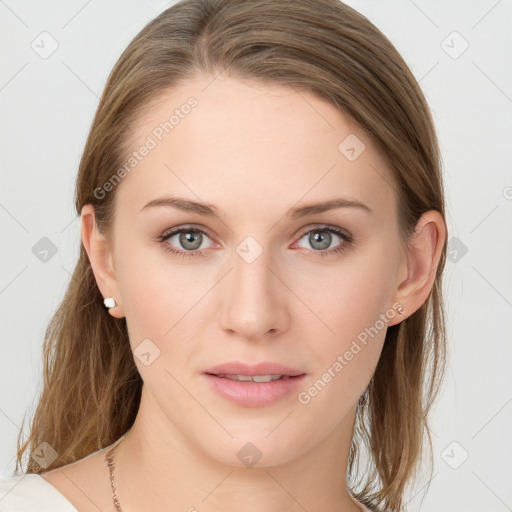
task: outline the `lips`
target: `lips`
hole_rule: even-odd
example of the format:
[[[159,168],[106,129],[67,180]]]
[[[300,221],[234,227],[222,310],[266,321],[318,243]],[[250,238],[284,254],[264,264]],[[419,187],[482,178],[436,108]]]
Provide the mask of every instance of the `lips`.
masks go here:
[[[252,365],[237,361],[232,361],[215,366],[203,372],[206,381],[213,391],[225,399],[243,407],[263,407],[291,396],[302,384],[306,377],[306,373],[296,368],[273,362],[264,362]]]

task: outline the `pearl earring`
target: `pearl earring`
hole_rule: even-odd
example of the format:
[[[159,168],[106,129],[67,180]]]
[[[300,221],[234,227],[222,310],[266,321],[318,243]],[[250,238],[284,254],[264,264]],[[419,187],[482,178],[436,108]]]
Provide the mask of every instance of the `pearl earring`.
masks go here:
[[[108,308],[110,309],[116,307],[117,304],[114,298],[105,298],[104,301],[104,305]]]
[[[401,304],[399,304],[397,308],[397,312],[400,314],[404,313],[403,312],[403,308]]]

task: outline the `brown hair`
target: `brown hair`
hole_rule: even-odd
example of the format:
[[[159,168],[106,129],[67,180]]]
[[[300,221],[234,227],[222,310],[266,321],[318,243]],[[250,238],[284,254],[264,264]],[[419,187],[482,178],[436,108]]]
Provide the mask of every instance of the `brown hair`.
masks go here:
[[[76,209],[79,216],[85,203],[94,205],[99,230],[107,233],[111,226],[115,189],[100,199],[94,193],[121,167],[129,129],[154,99],[173,86],[195,76],[207,74],[212,77],[225,70],[231,77],[284,85],[311,92],[333,104],[365,130],[388,161],[398,202],[401,243],[407,243],[422,212],[437,210],[445,218],[439,148],[429,107],[415,78],[391,42],[364,16],[337,0],[184,0],[168,8],[146,26],[125,49],[108,78],[81,158],[76,187]],[[130,347],[125,319],[113,319],[106,310],[86,253],[81,244],[79,258],[63,300],[46,330],[44,345],[44,385],[31,426],[30,437],[23,443],[19,434],[16,472],[26,449],[31,455],[44,440],[57,451],[58,457],[46,470],[62,466],[111,444],[130,428],[137,414],[142,385]],[[370,471],[360,476],[354,496],[366,505],[402,510],[405,490],[418,469],[428,412],[439,390],[445,367],[446,349],[445,318],[441,281],[446,255],[446,238],[432,289],[424,305],[400,323],[388,328],[380,360],[368,387],[359,401],[346,478],[356,478],[362,449],[367,449],[370,456]],[[29,456],[27,472],[41,473],[43,469]]]

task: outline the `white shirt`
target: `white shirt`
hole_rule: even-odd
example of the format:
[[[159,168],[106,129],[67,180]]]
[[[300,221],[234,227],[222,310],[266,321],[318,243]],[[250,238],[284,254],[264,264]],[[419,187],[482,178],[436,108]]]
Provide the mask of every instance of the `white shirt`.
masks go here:
[[[60,492],[42,477],[34,472],[22,475],[6,477],[0,477],[0,512],[79,512]],[[367,508],[357,502],[363,512],[372,512]]]
[[[30,473],[21,475],[6,477],[0,477],[0,512],[79,512],[76,508],[54,487],[41,476],[34,473]]]

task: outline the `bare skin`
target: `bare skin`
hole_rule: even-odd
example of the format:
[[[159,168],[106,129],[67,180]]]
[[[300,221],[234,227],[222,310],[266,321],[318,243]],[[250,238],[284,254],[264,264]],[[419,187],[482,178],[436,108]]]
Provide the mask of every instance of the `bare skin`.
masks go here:
[[[132,350],[148,338],[161,352],[149,366],[134,358],[144,382],[141,404],[135,423],[116,451],[116,483],[123,511],[221,511],[242,510],[246,512],[317,511],[355,512],[363,509],[346,490],[345,475],[357,404],[377,365],[388,326],[398,323],[422,306],[430,293],[445,237],[445,225],[439,212],[428,211],[419,219],[413,241],[405,253],[400,247],[395,193],[386,163],[365,133],[330,104],[309,93],[221,76],[197,78],[164,93],[137,124],[130,140],[134,152],[172,112],[193,95],[199,103],[118,184],[112,244],[95,229],[93,208],[87,204],[82,211],[82,238],[103,297],[114,297],[119,305],[109,311],[114,318],[126,317]],[[248,362],[276,361],[306,372],[305,392],[331,368],[331,380],[306,403],[300,403],[296,392],[264,407],[244,407],[231,403],[211,390],[202,373],[211,366],[233,360]],[[41,475],[82,512],[112,509],[112,495],[104,458],[105,449],[87,458]],[[168,194],[215,206],[222,212],[220,219],[164,206],[142,208],[151,200]],[[156,237],[179,225],[202,230],[201,256],[181,257],[163,250],[165,246],[190,253],[177,234],[160,242]],[[291,208],[342,197],[358,201],[370,208],[344,207],[293,219],[285,216]],[[356,337],[384,316],[387,322],[333,377],[333,363],[350,349]],[[324,251],[308,234],[317,228],[334,227],[353,235],[352,243],[321,230],[329,246]],[[352,162],[337,147],[350,133],[364,143],[366,149]],[[235,250],[250,235],[263,250],[250,264]],[[262,455],[254,467],[246,467],[236,454],[250,441]],[[403,306],[403,314],[396,313],[396,302]]]

